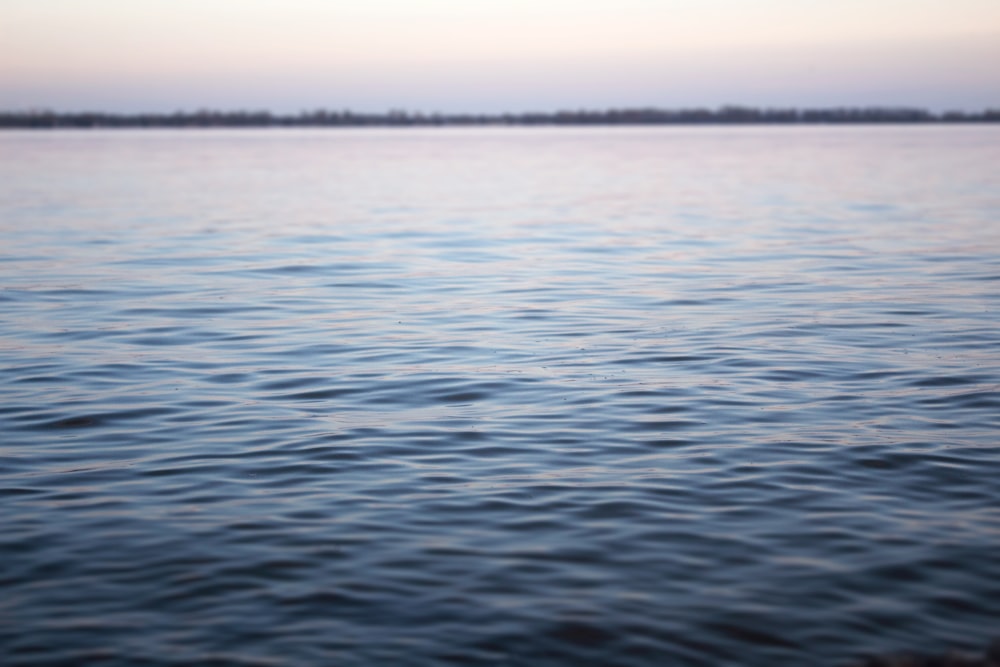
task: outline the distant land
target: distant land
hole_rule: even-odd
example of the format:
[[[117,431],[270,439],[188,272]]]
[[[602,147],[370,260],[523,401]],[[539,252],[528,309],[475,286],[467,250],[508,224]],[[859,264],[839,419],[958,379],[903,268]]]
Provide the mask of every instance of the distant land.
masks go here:
[[[265,111],[236,111],[202,110],[165,113],[56,112],[48,110],[0,111],[0,129],[117,128],[200,128],[223,127],[246,128],[287,127],[406,127],[449,126],[630,125],[766,124],[969,123],[1000,123],[1000,107],[978,111],[949,111],[937,113],[918,108],[896,107],[852,107],[807,109],[724,106],[716,109],[700,108],[669,109],[641,108],[488,114],[423,113],[395,110],[384,113],[358,113],[346,110],[317,110],[291,114],[275,114]]]

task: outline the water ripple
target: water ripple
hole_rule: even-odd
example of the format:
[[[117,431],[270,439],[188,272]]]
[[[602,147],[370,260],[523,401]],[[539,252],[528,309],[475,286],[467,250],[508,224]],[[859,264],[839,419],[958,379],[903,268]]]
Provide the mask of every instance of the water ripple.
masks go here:
[[[3,664],[218,665],[832,665],[888,650],[978,649],[997,633],[1000,592],[997,444],[1000,380],[994,183],[984,176],[1000,157],[992,128],[702,128],[684,129],[395,132],[66,134],[0,137],[0,302],[0,494],[6,506],[0,525],[0,660]],[[978,168],[941,171],[946,157]]]

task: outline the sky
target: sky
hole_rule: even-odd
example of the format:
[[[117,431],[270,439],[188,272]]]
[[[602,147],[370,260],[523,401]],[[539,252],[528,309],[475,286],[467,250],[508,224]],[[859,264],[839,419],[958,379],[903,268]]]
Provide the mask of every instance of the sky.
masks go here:
[[[0,0],[0,110],[46,108],[62,111],[160,112],[201,109],[250,109],[286,113],[323,108],[381,112],[396,109],[418,112],[490,112],[625,107],[715,107],[727,104],[773,107],[916,106],[934,110],[1000,108],[1000,0]]]

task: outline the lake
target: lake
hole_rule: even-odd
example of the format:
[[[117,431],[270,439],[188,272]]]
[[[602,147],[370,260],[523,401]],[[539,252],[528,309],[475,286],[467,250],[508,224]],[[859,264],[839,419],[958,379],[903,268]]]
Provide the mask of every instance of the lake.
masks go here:
[[[875,651],[983,649],[1000,628],[1000,126],[715,127],[491,128],[3,132],[0,138],[0,661],[5,665],[400,665],[838,666]]]

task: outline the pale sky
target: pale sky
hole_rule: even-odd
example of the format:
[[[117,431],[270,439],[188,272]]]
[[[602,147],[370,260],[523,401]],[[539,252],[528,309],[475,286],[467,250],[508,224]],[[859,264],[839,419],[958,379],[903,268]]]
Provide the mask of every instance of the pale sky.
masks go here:
[[[320,108],[366,111],[514,111],[627,106],[826,106],[907,105],[935,109],[1000,107],[1000,0],[13,0],[0,0],[0,109],[52,108],[57,110],[162,111],[202,109],[264,109],[281,113]]]

